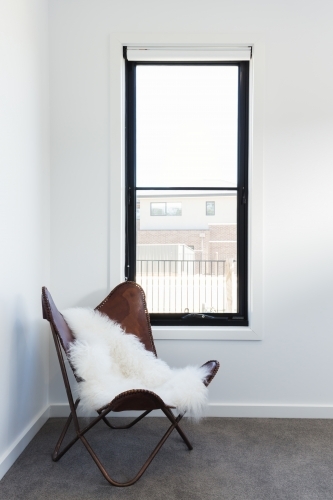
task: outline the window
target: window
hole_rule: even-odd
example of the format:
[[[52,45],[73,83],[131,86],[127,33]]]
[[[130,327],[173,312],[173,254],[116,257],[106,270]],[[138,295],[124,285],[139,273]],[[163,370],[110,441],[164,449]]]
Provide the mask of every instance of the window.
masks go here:
[[[215,202],[213,201],[206,201],[206,215],[208,216],[215,215]]]
[[[181,216],[182,214],[182,207],[181,203],[155,202],[156,203],[152,202],[150,204],[150,215],[153,216]]]
[[[249,62],[243,55],[233,60],[181,60],[167,60],[160,55],[153,60],[140,60],[144,51],[134,49],[136,56],[125,50],[126,68],[126,180],[127,184],[126,277],[141,284],[146,293],[152,324],[195,325],[223,325],[248,326],[247,298],[248,164],[248,118]],[[136,217],[136,206],[140,205],[140,221]],[[202,201],[206,201],[206,214],[202,210]]]

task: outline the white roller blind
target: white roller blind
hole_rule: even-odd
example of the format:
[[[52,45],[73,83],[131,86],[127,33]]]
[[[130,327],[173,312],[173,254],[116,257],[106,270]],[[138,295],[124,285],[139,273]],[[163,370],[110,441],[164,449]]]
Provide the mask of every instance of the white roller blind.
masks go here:
[[[168,62],[177,61],[247,61],[251,59],[252,50],[252,46],[209,46],[205,47],[199,46],[186,46],[172,47],[164,46],[156,47],[150,46],[146,47],[142,46],[126,46],[127,59],[130,61],[170,61]]]

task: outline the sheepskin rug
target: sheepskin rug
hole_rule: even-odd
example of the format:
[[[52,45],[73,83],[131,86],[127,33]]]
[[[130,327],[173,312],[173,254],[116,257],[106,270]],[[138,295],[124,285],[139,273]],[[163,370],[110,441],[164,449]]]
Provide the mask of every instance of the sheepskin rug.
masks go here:
[[[153,353],[147,351],[136,336],[124,332],[119,324],[112,321],[105,315],[92,309],[82,308],[72,308],[61,312],[72,331],[75,339],[70,348],[69,357],[77,375],[85,381],[78,383],[77,392],[85,411],[96,410],[112,401],[119,394],[130,389],[146,389],[158,394],[167,405],[176,407],[179,412],[189,411],[189,415],[196,419],[201,417],[207,398],[207,387],[202,383],[208,374],[207,367],[189,366],[182,369],[171,368],[163,361],[155,357]]]

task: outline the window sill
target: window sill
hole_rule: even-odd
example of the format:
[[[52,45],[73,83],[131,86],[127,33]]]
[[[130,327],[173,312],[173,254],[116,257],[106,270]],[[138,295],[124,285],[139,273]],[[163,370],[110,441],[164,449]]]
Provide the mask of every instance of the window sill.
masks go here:
[[[262,336],[249,327],[236,327],[232,328],[228,327],[182,327],[160,326],[152,326],[152,329],[154,340],[262,340]]]

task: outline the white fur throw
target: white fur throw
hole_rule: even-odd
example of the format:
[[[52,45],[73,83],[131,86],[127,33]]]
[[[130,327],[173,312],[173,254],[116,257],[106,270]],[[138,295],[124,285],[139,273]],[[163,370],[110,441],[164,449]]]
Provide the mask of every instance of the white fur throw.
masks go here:
[[[208,373],[207,368],[189,366],[182,369],[171,368],[163,361],[155,357],[153,353],[146,350],[144,346],[135,335],[125,333],[119,325],[100,312],[83,308],[66,309],[62,314],[72,331],[75,339],[70,348],[69,355],[76,374],[85,381],[78,383],[78,395],[85,410],[98,409],[112,401],[119,394],[130,389],[147,389],[161,397],[165,404],[177,407],[179,412],[188,411],[192,417],[197,418],[201,416],[207,397],[207,389],[203,382]]]

